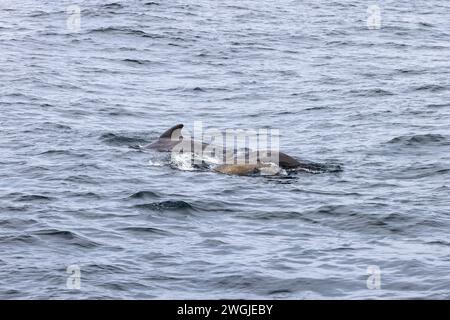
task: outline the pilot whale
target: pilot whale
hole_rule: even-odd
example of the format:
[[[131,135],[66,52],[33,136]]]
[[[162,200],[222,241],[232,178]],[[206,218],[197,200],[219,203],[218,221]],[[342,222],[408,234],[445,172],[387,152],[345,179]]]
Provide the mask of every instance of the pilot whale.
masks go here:
[[[238,175],[245,175],[254,174],[270,166],[271,163],[277,165],[279,168],[291,171],[306,171],[314,173],[326,171],[324,165],[306,161],[301,161],[280,151],[268,150],[263,150],[253,151],[249,149],[245,150],[245,159],[254,159],[257,161],[250,163],[236,163],[236,150],[223,147],[223,158],[214,169],[214,171],[227,174]],[[156,141],[142,147],[141,149],[152,149],[160,152],[187,151],[192,153],[199,152],[203,152],[210,144],[193,140],[192,139],[183,137],[181,132],[184,126],[183,124],[178,124],[166,130]]]

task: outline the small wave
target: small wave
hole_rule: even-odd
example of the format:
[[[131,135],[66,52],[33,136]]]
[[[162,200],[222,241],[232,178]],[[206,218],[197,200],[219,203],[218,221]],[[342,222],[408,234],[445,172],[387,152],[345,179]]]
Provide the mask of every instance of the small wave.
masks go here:
[[[364,233],[371,232],[371,230],[382,230],[386,232],[394,232],[398,234],[404,230],[398,230],[397,226],[406,222],[413,222],[414,218],[397,214],[375,214],[383,204],[371,204],[366,206],[362,206],[358,208],[346,205],[324,205],[312,210],[302,213],[303,218],[311,223],[315,224],[319,223],[340,230],[345,230]]]
[[[415,91],[423,91],[438,92],[446,90],[448,90],[448,87],[446,86],[431,84],[427,84],[429,85],[425,85],[414,88]]]
[[[97,179],[88,175],[81,174],[79,175],[70,175],[63,180],[71,182],[87,184],[98,185],[98,183]]]
[[[325,106],[319,106],[315,107],[309,107],[304,109],[305,111],[326,110],[330,109],[329,107]]]
[[[103,4],[101,7],[103,8],[114,9],[121,9],[125,7],[120,3],[116,2],[114,3]]]
[[[358,96],[369,97],[389,96],[394,95],[394,93],[390,91],[378,88],[374,89],[362,90],[351,90],[350,93],[352,93]]]
[[[297,212],[290,212],[275,211],[271,212],[260,212],[242,215],[239,216],[241,217],[253,220],[266,220],[270,221],[277,220],[304,220],[304,219],[301,213]]]
[[[53,229],[46,229],[42,230],[34,231],[32,235],[40,237],[51,237],[57,241],[57,239],[66,241],[71,244],[82,247],[87,248],[97,247],[99,244],[85,237],[76,234],[76,233],[69,231]]]
[[[69,131],[73,129],[70,126],[62,124],[50,122],[45,122],[41,125],[46,128],[45,129],[45,130],[50,129],[55,129],[65,131]]]
[[[38,221],[33,219],[27,219],[11,218],[7,218],[9,219],[4,219],[0,220],[0,226],[2,226],[2,228],[14,228],[12,229],[19,228],[23,228],[38,224]]]
[[[430,23],[421,21],[421,22],[418,23],[419,26],[430,28],[434,27],[434,25]]]
[[[71,150],[67,150],[51,149],[53,150],[48,150],[40,153],[37,155],[42,155],[57,156],[62,155],[67,156],[67,155],[75,157],[84,158],[88,155],[86,154],[80,153],[76,153]]]
[[[122,61],[126,62],[138,64],[140,64],[140,65],[144,64],[144,61],[139,60],[135,59],[125,59]]]
[[[52,13],[53,12],[49,12],[38,10],[40,11],[34,11],[28,14],[30,15],[27,16],[34,18],[42,17],[51,15]]]
[[[450,107],[450,103],[445,103],[443,104],[429,104],[425,106],[428,108],[439,108]]]
[[[125,227],[120,229],[120,230],[125,231],[129,231],[135,233],[139,233],[150,234],[154,235],[169,236],[173,234],[169,232],[161,229],[150,227]]]
[[[168,200],[170,201],[155,202],[143,204],[135,205],[134,207],[141,209],[149,210],[154,211],[165,211],[167,210],[174,211],[195,210],[192,205],[184,201],[172,201]]]
[[[39,155],[65,155],[69,153],[67,150],[49,150],[39,153]]]
[[[148,64],[153,62],[148,60],[131,59],[125,59],[121,61],[126,62],[132,64],[143,65]]]
[[[96,263],[91,264],[83,265],[83,273],[86,274],[93,274],[98,271],[99,271],[104,274],[105,273],[112,273],[116,274],[121,273],[125,273],[129,272],[129,269],[127,269],[122,266],[121,265],[108,263],[109,264]]]
[[[291,115],[296,114],[295,112],[291,111],[281,111],[274,114],[279,115]],[[306,108],[305,110],[307,110]]]
[[[426,242],[427,244],[443,246],[449,247],[450,246],[450,242],[442,240],[436,240],[432,241]]]
[[[31,235],[27,234],[23,234],[21,235],[16,235],[0,236],[0,243],[4,244],[15,243],[24,243],[28,244],[35,243],[37,240],[37,238]]]
[[[293,189],[293,193],[294,192],[309,194],[325,195],[336,196],[341,196],[345,197],[354,196],[361,196],[361,193],[355,192],[332,191],[315,190],[300,188],[295,188],[297,189]]]
[[[22,202],[39,201],[49,201],[53,200],[53,198],[41,195],[23,195],[15,201]]]
[[[157,35],[149,34],[141,30],[133,29],[126,27],[100,27],[102,28],[97,28],[89,30],[85,33],[90,34],[94,33],[113,34],[121,34],[137,36],[144,37],[156,38],[160,38],[163,36]]]
[[[128,198],[133,199],[148,199],[157,198],[161,197],[155,192],[151,191],[139,191],[129,196]]]
[[[417,166],[415,165],[406,167],[400,172],[394,176],[398,179],[408,179],[412,180],[424,178],[428,178],[432,176],[441,176],[446,174],[450,172],[450,169],[440,166],[436,164],[430,164],[432,165]]]
[[[96,193],[92,192],[78,192],[73,194],[76,196],[85,198],[96,199],[102,199],[102,196]]]
[[[439,144],[444,145],[448,145],[449,143],[448,139],[444,136],[440,134],[426,134],[420,135],[409,135],[396,137],[387,142],[390,144],[398,144],[408,146],[433,145]]]
[[[395,71],[398,73],[405,75],[419,75],[425,73],[425,70],[409,69],[396,69]]]

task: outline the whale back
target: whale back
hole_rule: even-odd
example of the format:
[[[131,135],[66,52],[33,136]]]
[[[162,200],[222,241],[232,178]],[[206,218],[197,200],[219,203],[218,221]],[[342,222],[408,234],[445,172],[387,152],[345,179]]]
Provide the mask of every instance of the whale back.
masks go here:
[[[262,150],[253,152],[253,157],[257,157],[258,161],[265,163],[266,162],[271,162],[276,164],[280,167],[284,169],[291,169],[299,167],[302,164],[298,160],[280,151],[268,150]]]

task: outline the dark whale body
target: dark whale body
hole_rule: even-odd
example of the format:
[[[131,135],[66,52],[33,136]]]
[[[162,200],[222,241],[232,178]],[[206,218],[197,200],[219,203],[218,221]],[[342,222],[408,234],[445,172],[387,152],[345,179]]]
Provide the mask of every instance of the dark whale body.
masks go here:
[[[214,171],[230,174],[245,175],[256,171],[267,166],[267,163],[274,163],[283,169],[295,171],[321,172],[328,171],[323,165],[311,162],[297,160],[297,159],[282,152],[270,150],[268,151],[252,151],[247,149],[245,158],[256,157],[257,164],[223,164],[216,167]],[[170,152],[176,150],[204,150],[209,144],[185,138],[181,135],[181,131],[184,126],[183,124],[177,124],[164,132],[158,139],[158,140],[143,147],[143,149],[153,149],[162,152]],[[236,159],[236,154],[235,150],[224,150],[225,159]]]

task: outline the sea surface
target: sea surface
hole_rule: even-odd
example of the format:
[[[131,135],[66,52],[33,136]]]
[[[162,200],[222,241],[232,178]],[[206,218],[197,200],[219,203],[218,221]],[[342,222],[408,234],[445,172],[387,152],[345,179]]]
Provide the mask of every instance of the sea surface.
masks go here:
[[[208,298],[265,299],[450,299],[450,4],[447,0],[413,1],[236,0],[24,1],[0,0],[0,299],[201,299]],[[342,172],[305,173],[283,176],[232,176],[173,164],[167,155],[136,151],[128,146],[153,142],[163,131],[180,122],[190,131],[198,120],[207,129],[279,129],[281,151],[308,161],[342,164]]]

